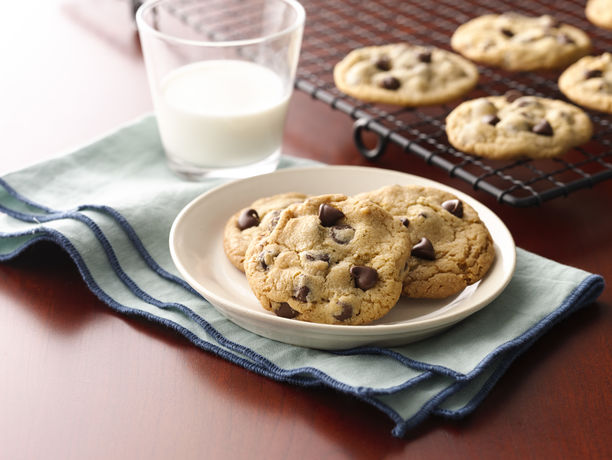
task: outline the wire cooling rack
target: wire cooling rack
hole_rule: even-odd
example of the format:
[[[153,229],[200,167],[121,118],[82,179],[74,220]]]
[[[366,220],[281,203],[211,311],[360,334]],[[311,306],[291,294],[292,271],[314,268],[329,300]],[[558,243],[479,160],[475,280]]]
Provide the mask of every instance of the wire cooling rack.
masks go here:
[[[344,0],[301,0],[308,14],[296,84],[296,88],[354,119],[354,137],[357,148],[365,157],[374,160],[384,153],[389,142],[399,145],[404,151],[448,172],[450,176],[467,181],[476,190],[482,190],[495,196],[499,202],[520,207],[535,205],[612,178],[612,115],[586,110],[594,124],[594,134],[590,142],[556,159],[504,161],[479,158],[454,149],[448,142],[445,132],[445,118],[461,101],[429,107],[411,108],[365,103],[341,93],[334,85],[332,72],[335,64],[354,48],[400,42],[435,46],[450,50],[450,38],[457,26],[478,15],[511,11],[533,16],[548,14],[560,21],[579,27],[591,37],[594,54],[612,50],[612,32],[600,29],[588,22],[584,14],[584,1],[567,0],[467,1],[458,0],[414,1],[381,0],[375,1]],[[463,100],[482,96],[504,94],[507,90],[516,89],[525,94],[567,100],[559,90],[556,83],[560,72],[510,72],[479,65],[480,83]],[[369,149],[363,139],[363,130],[369,130],[378,136],[377,146]]]

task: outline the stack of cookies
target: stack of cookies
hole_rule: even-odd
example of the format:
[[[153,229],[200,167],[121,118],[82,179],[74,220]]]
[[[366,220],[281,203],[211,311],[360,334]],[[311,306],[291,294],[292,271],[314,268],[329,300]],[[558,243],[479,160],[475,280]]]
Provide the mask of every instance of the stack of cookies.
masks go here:
[[[334,194],[307,197],[296,193],[286,193],[257,200],[248,207],[237,211],[227,222],[224,233],[224,247],[227,257],[236,268],[244,272],[253,292],[263,307],[281,317],[319,323],[352,325],[367,324],[383,316],[396,305],[401,295],[416,298],[444,298],[458,293],[484,276],[494,260],[495,252],[490,234],[474,209],[448,192],[429,187],[394,185],[353,196]]]
[[[442,104],[462,97],[475,87],[479,78],[477,67],[471,61],[500,68],[510,72],[524,72],[567,68],[559,78],[559,88],[571,101],[591,109],[612,113],[612,54],[606,53],[599,56],[589,56],[591,41],[587,34],[574,26],[560,23],[548,15],[533,17],[512,13],[482,15],[459,26],[450,39],[450,45],[458,54],[438,48],[401,43],[360,48],[352,51],[334,67],[334,82],[344,93],[365,101],[410,106]],[[460,104],[447,117],[446,130],[450,144],[465,152],[492,159],[539,158],[556,157],[589,140],[593,131],[590,119],[580,108],[563,101],[526,95],[513,90],[506,94],[474,99]],[[589,0],[584,14],[594,23],[602,27],[612,28],[612,0]]]

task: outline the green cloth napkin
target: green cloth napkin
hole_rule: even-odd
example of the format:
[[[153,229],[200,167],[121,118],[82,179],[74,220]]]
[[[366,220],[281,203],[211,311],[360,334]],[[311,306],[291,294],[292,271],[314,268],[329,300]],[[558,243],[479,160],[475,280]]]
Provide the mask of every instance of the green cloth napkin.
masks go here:
[[[180,278],[170,257],[168,241],[170,227],[178,212],[196,196],[224,182],[220,178],[197,183],[180,180],[167,169],[154,117],[145,117],[73,153],[8,174],[0,180],[0,260],[12,259],[27,247],[40,240],[55,241],[71,255],[89,288],[110,307],[124,314],[142,317],[174,329],[200,348],[214,353],[249,370],[277,380],[305,386],[328,386],[374,405],[389,415],[395,424],[393,435],[400,436],[431,414],[457,419],[473,411],[514,359],[555,323],[577,309],[592,303],[603,290],[603,278],[518,249],[516,272],[506,290],[487,307],[440,335],[409,345],[391,348],[369,347],[333,352],[298,347],[270,340],[246,331],[225,318]],[[279,167],[311,166],[313,162],[284,156]]]

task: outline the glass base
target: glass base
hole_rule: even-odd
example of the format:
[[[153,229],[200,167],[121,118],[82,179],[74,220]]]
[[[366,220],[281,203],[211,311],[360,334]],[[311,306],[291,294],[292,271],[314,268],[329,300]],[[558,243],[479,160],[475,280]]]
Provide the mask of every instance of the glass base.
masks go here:
[[[176,174],[185,180],[194,181],[199,181],[211,178],[244,178],[267,173],[275,171],[280,160],[280,150],[261,161],[243,166],[227,168],[208,168],[195,165],[178,160],[170,156],[167,156],[167,162],[170,169]]]

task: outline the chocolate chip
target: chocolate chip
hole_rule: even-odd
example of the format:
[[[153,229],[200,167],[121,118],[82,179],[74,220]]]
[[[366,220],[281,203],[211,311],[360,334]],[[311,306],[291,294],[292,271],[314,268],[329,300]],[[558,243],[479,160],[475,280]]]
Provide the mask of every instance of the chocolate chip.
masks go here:
[[[258,262],[260,266],[264,271],[268,269],[268,264],[266,261],[266,255],[270,253],[267,251],[262,251],[259,255],[257,259]]]
[[[310,292],[310,289],[306,286],[301,286],[296,292],[294,296],[295,299],[301,302],[307,302],[307,297]]]
[[[417,57],[420,62],[427,63],[431,63],[432,58],[432,54],[431,51],[423,51],[418,54]]]
[[[275,228],[279,221],[281,212],[280,210],[273,210],[271,216],[272,214],[272,218],[270,220],[269,225],[269,229],[271,230]]]
[[[381,81],[380,86],[385,89],[392,90],[397,90],[401,85],[400,81],[396,78],[391,76],[385,78]]]
[[[336,243],[341,244],[348,244],[353,238],[355,233],[355,229],[349,225],[336,225],[331,228],[331,237]]]
[[[318,254],[307,253],[305,256],[308,261],[321,261],[328,262],[329,264],[330,258],[329,254],[324,253]]]
[[[410,222],[408,218],[406,217],[401,217],[400,220],[402,224],[406,227],[409,227]]]
[[[539,135],[548,136],[552,136],[553,134],[553,129],[551,125],[549,124],[547,120],[542,120],[532,127],[532,132],[533,132]]]
[[[495,126],[500,120],[497,116],[492,114],[487,114],[489,115],[484,115],[481,119],[482,122],[490,125]]]
[[[275,258],[279,255],[279,251],[275,249],[262,249],[257,258],[257,262],[262,270],[267,270],[269,266],[273,265],[275,261]]]
[[[375,285],[378,280],[378,274],[376,270],[370,267],[364,266],[354,266],[350,268],[350,273],[355,280],[355,286],[365,291],[371,288]]]
[[[411,251],[411,255],[418,258],[430,260],[435,260],[435,254],[433,246],[431,242],[427,238],[423,237],[419,242],[413,246]]]
[[[387,71],[391,69],[391,63],[390,59],[386,56],[381,56],[375,63],[376,68],[377,68],[382,71]]]
[[[463,216],[463,206],[462,202],[458,199],[451,199],[443,202],[441,206],[449,212],[457,217],[462,218]]]
[[[260,266],[264,271],[268,269],[268,266],[262,253],[260,255],[258,258],[258,262]]]
[[[422,212],[418,215],[421,217],[426,218],[424,219],[428,218],[428,215],[426,213]]]
[[[299,315],[299,312],[295,310],[286,302],[281,302],[275,312],[277,316],[291,319],[294,318]]]
[[[602,77],[603,73],[602,70],[596,69],[593,69],[585,71],[584,76],[585,79],[596,78]]]
[[[338,209],[328,204],[324,203],[319,206],[318,214],[321,224],[325,227],[330,227],[334,225],[338,221],[344,217],[344,213]]]
[[[515,100],[523,96],[523,95],[520,91],[516,90],[508,90],[504,95],[507,101],[511,103]]]
[[[258,226],[260,222],[259,214],[253,209],[246,209],[240,215],[237,222],[238,228],[242,231],[246,229],[251,227]]]
[[[503,28],[500,30],[502,34],[509,38],[513,37],[514,36],[514,32],[509,29],[505,28]]]
[[[337,315],[333,315],[336,320],[340,321],[344,321],[352,317],[353,313],[353,307],[349,304],[339,302],[338,305],[342,307],[342,311],[338,314]]]

